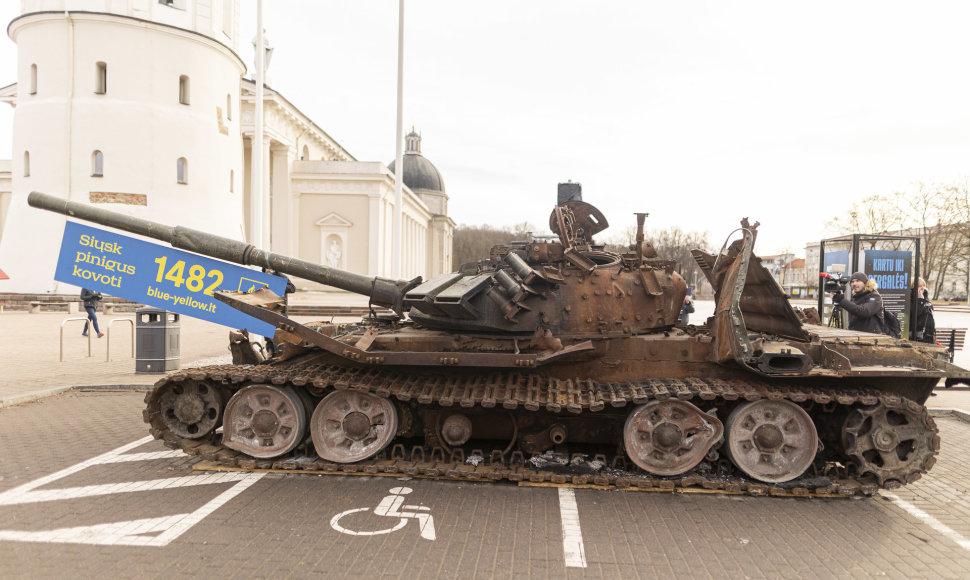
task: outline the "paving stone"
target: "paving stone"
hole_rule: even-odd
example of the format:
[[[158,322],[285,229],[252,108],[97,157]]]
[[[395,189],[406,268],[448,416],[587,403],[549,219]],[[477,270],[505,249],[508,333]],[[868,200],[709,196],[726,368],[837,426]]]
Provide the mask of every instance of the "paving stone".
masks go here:
[[[0,578],[61,577],[69,569],[74,577],[272,576],[489,577],[655,577],[659,576],[828,578],[884,575],[889,578],[968,577],[970,553],[884,495],[866,500],[832,500],[575,490],[588,567],[585,571],[565,567],[557,489],[371,477],[266,476],[163,548],[0,541]],[[0,410],[0,493],[145,437],[146,429],[141,420],[142,393],[72,392],[44,400]],[[215,485],[17,505],[0,505],[0,529],[34,531],[128,520],[194,510],[229,486]],[[923,479],[892,493],[936,518],[961,538],[970,539],[970,470],[963,451],[970,443],[970,424],[949,416],[937,420],[945,444],[935,468]],[[431,506],[437,533],[435,542],[422,539],[412,522],[401,531],[381,536],[348,536],[337,532],[328,524],[335,514],[357,507],[374,507],[392,486],[412,487],[409,503]],[[93,466],[42,488],[54,490],[121,481],[144,481],[191,474],[192,457]],[[382,519],[368,512],[353,520],[359,526],[383,525]],[[166,448],[154,440],[132,451],[161,451]]]

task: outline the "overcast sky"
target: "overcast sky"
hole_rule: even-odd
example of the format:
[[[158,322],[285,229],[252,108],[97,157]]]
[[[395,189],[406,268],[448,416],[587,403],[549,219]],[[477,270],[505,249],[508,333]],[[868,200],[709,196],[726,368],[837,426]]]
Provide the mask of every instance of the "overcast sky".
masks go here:
[[[457,223],[507,225],[528,221],[545,229],[560,180],[581,181],[585,200],[599,207],[612,223],[606,237],[635,223],[634,211],[650,212],[647,228],[680,227],[709,232],[711,244],[718,247],[743,216],[762,222],[757,252],[764,255],[789,249],[802,256],[805,243],[830,235],[822,228],[827,219],[865,196],[902,190],[915,181],[963,181],[970,175],[970,2],[584,2],[563,0],[493,1],[407,0],[405,22],[404,122],[423,134],[422,151],[442,172],[450,199],[450,214]],[[263,22],[274,49],[269,83],[360,160],[393,161],[395,152],[397,0],[265,0]],[[242,0],[241,52],[251,75],[256,0]],[[0,51],[0,86],[16,81],[14,44],[4,37]],[[10,110],[0,111],[0,157],[10,158]],[[3,2],[0,14],[7,22],[19,13],[18,2]]]

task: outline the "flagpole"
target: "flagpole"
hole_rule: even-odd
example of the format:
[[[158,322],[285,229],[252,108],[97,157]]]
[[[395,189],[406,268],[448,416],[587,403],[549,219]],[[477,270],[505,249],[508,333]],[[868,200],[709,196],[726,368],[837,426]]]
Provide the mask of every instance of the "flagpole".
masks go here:
[[[252,180],[250,202],[250,216],[251,228],[250,243],[259,248],[265,248],[263,241],[263,143],[264,136],[263,117],[264,85],[264,59],[265,55],[263,29],[263,0],[257,0],[257,29],[255,53],[256,72],[255,76],[256,92],[255,103],[254,136],[251,149],[252,171]]]
[[[397,279],[401,277],[401,261],[402,203],[403,175],[404,171],[403,164],[403,45],[404,23],[404,0],[399,0],[399,19],[397,65],[397,111],[395,173],[395,189],[392,240],[392,278]]]

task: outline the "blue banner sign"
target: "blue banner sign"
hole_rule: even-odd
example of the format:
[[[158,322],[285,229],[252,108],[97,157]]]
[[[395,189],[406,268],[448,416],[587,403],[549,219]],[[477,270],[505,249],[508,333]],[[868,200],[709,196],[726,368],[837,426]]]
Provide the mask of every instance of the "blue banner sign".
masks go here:
[[[904,337],[907,337],[911,319],[910,297],[912,262],[913,254],[909,251],[883,250],[865,250],[865,273],[876,282],[879,293],[882,297],[884,307],[895,314],[900,321]]]
[[[244,328],[253,333],[271,337],[274,333],[273,326],[241,312],[215,299],[213,295],[216,290],[226,290],[250,292],[266,286],[280,297],[284,295],[286,280],[280,277],[162,245],[68,221],[66,224],[54,280],[98,291],[122,298],[235,328]]]

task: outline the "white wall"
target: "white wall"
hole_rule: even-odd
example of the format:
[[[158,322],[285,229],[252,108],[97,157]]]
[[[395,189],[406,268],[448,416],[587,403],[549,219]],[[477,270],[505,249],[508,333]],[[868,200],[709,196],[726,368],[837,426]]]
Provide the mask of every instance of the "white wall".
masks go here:
[[[0,292],[56,292],[52,277],[64,219],[26,206],[26,196],[32,189],[86,203],[94,192],[145,195],[147,206],[111,204],[110,209],[174,225],[184,225],[239,239],[243,197],[238,186],[242,173],[242,147],[237,110],[230,121],[225,112],[227,96],[236,106],[244,65],[232,51],[206,36],[115,15],[74,13],[68,18],[63,14],[33,14],[14,21],[8,32],[18,45],[18,90],[12,154],[13,192],[3,238],[0,242],[0,262],[11,280],[0,281]],[[107,63],[107,93],[95,94],[96,62]],[[91,155],[96,148],[104,153],[104,177],[91,177]],[[188,160],[188,184],[176,183],[176,163],[179,156]],[[190,104],[179,104],[179,75],[189,76]],[[31,64],[37,64],[37,94],[29,94]],[[30,151],[30,176],[23,175],[23,151]],[[237,177],[236,193],[229,193],[230,170]],[[28,239],[30,252],[23,252]]]

